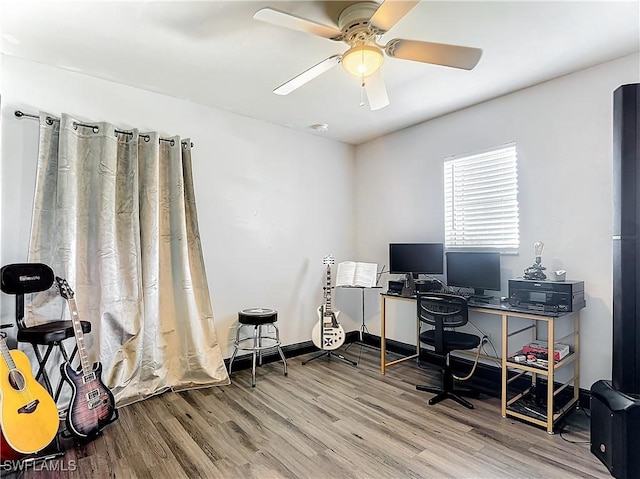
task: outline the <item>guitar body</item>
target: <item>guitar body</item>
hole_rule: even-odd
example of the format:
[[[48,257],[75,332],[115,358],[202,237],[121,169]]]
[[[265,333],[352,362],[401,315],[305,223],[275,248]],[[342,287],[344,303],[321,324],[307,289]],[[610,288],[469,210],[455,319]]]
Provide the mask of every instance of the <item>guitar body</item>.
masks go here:
[[[102,367],[101,363],[97,362],[91,365],[88,355],[73,291],[64,278],[55,277],[61,296],[67,300],[74,329],[74,333],[78,348],[78,355],[80,359],[80,367],[77,372],[68,361],[61,366],[61,376],[72,388],[72,397],[67,410],[66,419],[67,431],[78,439],[92,439],[99,434],[102,428],[114,421],[117,417],[114,397],[109,388],[105,386],[101,379]]]
[[[312,340],[315,346],[323,350],[334,350],[342,346],[345,340],[345,333],[343,327],[337,323],[337,319],[339,315],[339,311],[326,311],[325,305],[321,305],[317,310],[319,321],[314,327],[312,333]]]
[[[37,382],[33,376],[29,359],[22,351],[6,349],[6,344],[2,338],[4,354],[9,353],[13,365],[9,366],[7,361],[0,361],[0,420],[1,438],[0,459],[5,460],[14,460],[25,454],[31,454],[42,450],[52,442],[58,432],[59,422],[57,406],[45,388]]]
[[[97,362],[93,366],[92,372],[85,376],[82,371],[75,371],[69,363],[65,363],[61,367],[62,378],[72,387],[72,398],[70,402],[66,417],[67,430],[75,436],[82,439],[91,438],[97,435],[103,427],[110,423],[115,409],[115,401],[110,389],[105,386],[101,379],[102,367],[101,363]]]

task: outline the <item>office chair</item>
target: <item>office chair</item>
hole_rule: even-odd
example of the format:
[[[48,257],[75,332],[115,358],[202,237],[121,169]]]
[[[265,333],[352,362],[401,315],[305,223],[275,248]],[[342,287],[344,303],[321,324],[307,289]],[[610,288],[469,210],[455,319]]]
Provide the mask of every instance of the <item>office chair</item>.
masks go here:
[[[32,344],[38,363],[38,370],[35,376],[36,381],[42,378],[45,387],[57,403],[63,384],[62,377],[58,382],[55,394],[46,370],[46,365],[55,347],[59,348],[65,361],[72,362],[78,350],[77,344],[69,358],[63,343],[66,339],[75,337],[73,323],[69,320],[58,320],[27,327],[24,320],[24,295],[48,290],[52,286],[54,279],[54,272],[48,265],[40,263],[18,263],[3,266],[0,270],[1,289],[4,293],[16,295],[16,307],[15,315],[18,328],[17,341]],[[82,331],[87,334],[91,331],[91,323],[87,321],[81,321]],[[44,357],[40,353],[39,346],[46,346]]]
[[[423,385],[416,385],[417,390],[430,392],[437,394],[428,401],[431,406],[445,399],[451,399],[470,409],[474,408],[473,404],[461,397],[463,395],[476,398],[480,396],[477,391],[463,390],[454,390],[453,383],[455,378],[450,365],[450,353],[454,350],[469,350],[479,347],[481,340],[478,336],[448,329],[463,326],[468,322],[468,306],[465,298],[454,294],[425,292],[416,294],[417,313],[420,324],[424,323],[435,327],[420,333],[419,340],[435,349],[435,354],[442,359],[443,369],[442,388],[436,388]]]

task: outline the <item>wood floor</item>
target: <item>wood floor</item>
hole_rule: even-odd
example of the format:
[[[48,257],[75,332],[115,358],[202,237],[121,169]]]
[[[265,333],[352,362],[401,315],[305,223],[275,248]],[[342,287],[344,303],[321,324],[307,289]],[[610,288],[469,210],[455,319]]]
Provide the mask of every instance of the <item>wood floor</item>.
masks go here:
[[[83,448],[70,445],[65,457],[47,465],[36,465],[21,475],[26,478],[197,478],[516,478],[610,478],[608,471],[588,450],[588,417],[580,410],[571,413],[564,434],[549,435],[542,429],[500,416],[499,399],[483,396],[474,402],[477,409],[470,411],[449,400],[431,407],[426,403],[431,394],[415,391],[415,383],[438,383],[437,371],[420,369],[412,362],[402,363],[388,370],[384,377],[379,373],[379,351],[354,344],[343,354],[356,361],[361,353],[360,364],[354,367],[334,358],[329,362],[324,358],[301,365],[310,355],[289,359],[289,375],[284,377],[281,361],[258,368],[257,386],[251,389],[249,369],[233,373],[231,385],[162,395],[121,409],[119,420],[105,429],[103,435]]]

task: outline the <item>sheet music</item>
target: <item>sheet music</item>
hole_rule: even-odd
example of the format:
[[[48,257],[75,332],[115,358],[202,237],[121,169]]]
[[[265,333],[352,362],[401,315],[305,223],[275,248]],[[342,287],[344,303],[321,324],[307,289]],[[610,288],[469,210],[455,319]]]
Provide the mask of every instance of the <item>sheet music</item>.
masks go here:
[[[336,279],[336,286],[342,286],[373,287],[376,285],[377,275],[377,264],[360,262],[346,261],[338,264]]]

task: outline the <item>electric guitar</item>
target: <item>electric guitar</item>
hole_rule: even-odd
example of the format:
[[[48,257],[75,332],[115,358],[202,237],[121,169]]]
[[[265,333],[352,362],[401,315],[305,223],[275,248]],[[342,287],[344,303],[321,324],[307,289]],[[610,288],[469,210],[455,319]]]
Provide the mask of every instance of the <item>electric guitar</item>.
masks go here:
[[[115,400],[109,388],[105,386],[101,379],[102,367],[100,361],[90,365],[86,348],[81,324],[73,292],[65,279],[55,277],[61,296],[67,301],[71,316],[81,364],[80,368],[77,372],[68,361],[61,366],[61,373],[63,378],[72,387],[72,397],[67,411],[66,420],[67,430],[74,436],[81,439],[93,438],[108,424],[115,420]]]
[[[323,350],[334,350],[340,347],[345,341],[345,335],[344,330],[337,320],[340,311],[333,311],[331,304],[331,265],[335,263],[332,255],[324,256],[323,263],[326,267],[326,285],[324,288],[324,304],[319,307],[317,311],[319,320],[312,332],[312,340],[315,346]]]
[[[58,432],[59,422],[57,406],[47,390],[34,379],[29,359],[22,351],[8,349],[4,336],[0,336],[0,350],[2,357],[0,361],[0,460],[14,460],[26,455],[40,451],[50,444]]]

